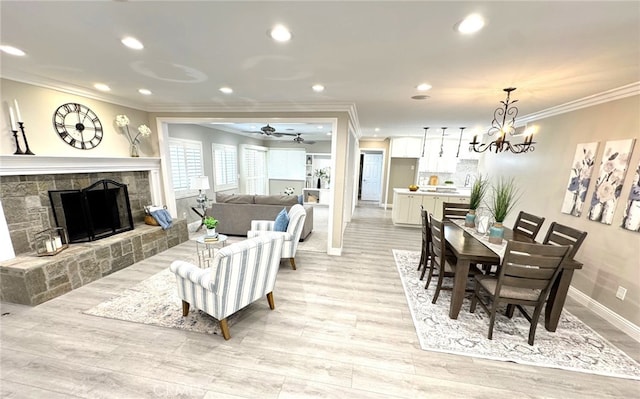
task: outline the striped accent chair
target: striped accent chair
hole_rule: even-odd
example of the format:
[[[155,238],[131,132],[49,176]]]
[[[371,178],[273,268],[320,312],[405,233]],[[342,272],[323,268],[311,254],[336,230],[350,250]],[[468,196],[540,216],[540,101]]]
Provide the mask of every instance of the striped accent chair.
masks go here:
[[[265,294],[271,309],[275,308],[273,291],[280,262],[283,243],[283,237],[279,234],[267,234],[229,245],[218,250],[214,257],[210,268],[202,269],[190,263],[182,261],[174,261],[170,266],[170,270],[176,275],[178,294],[182,301],[183,317],[188,315],[190,305],[205,312],[218,320],[223,336],[226,340],[230,339],[227,317],[257,300]]]
[[[303,206],[296,204],[291,207],[288,213],[289,219],[289,223],[286,232],[275,232],[280,234],[284,237],[284,241],[282,253],[282,258],[288,258],[293,269],[296,270],[296,266],[294,258],[301,235],[306,217],[306,212]],[[271,220],[252,220],[251,225],[251,230],[246,233],[248,238],[256,237],[262,234],[273,231],[275,221]]]

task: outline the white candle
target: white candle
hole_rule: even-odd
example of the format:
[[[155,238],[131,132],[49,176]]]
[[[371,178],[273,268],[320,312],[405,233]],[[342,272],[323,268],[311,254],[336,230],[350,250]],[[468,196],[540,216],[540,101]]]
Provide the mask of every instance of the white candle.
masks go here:
[[[14,99],[14,103],[15,109],[16,110],[17,122],[24,122],[21,116],[20,110],[16,99]]]
[[[55,241],[55,245],[56,249],[61,248],[62,246],[61,238],[58,236],[54,239]]]
[[[47,240],[45,243],[46,248],[47,252],[54,252],[53,243],[51,240]]]
[[[13,109],[12,107],[9,107],[10,119],[11,130],[13,131],[17,131],[17,127],[16,127],[14,114]]]

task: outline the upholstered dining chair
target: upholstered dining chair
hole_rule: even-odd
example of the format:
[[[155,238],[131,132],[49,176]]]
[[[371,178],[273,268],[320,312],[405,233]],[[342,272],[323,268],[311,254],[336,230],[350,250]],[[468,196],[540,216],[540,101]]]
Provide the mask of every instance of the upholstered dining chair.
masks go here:
[[[501,303],[508,304],[507,316],[511,317],[513,313],[509,310],[514,305],[531,324],[528,339],[529,345],[533,345],[539,317],[551,288],[571,250],[571,246],[557,246],[508,240],[502,263],[497,276],[476,276],[475,289],[470,308],[471,313],[475,312],[478,302],[490,317],[488,339],[492,339],[493,331],[497,309]],[[485,292],[492,303],[490,308],[488,303],[483,302],[480,292]],[[534,306],[533,314],[529,315],[523,306]]]
[[[298,244],[300,239],[306,216],[306,211],[302,205],[296,204],[289,209],[288,218],[289,221],[285,232],[276,232],[283,236],[284,242],[281,257],[289,259],[292,269],[296,270],[295,257]],[[251,230],[247,232],[247,237],[252,238],[270,232],[274,232],[275,221],[271,220],[251,220]]]
[[[524,235],[534,240],[542,226],[546,218],[541,217],[521,211],[518,215],[513,227],[513,231]]]
[[[420,262],[417,270],[422,270],[420,280],[423,280],[428,269],[428,275],[425,287],[426,289],[428,287],[433,276],[434,266],[431,260],[432,254],[432,248],[431,229],[429,221],[429,214],[421,205],[422,234],[422,245]]]
[[[446,251],[446,245],[444,231],[444,223],[434,218],[431,213],[430,219],[432,246],[432,255],[431,259],[433,266],[438,272],[438,277],[436,289],[432,301],[433,305],[436,303],[441,290],[452,290],[454,287],[443,287],[443,280],[448,277],[450,278],[455,277],[455,265],[457,261],[454,256]],[[469,275],[481,274],[476,265],[472,265],[469,270]],[[429,280],[424,288],[428,288]]]
[[[227,317],[249,305],[265,294],[271,309],[275,308],[273,292],[280,262],[284,238],[281,234],[271,233],[225,246],[216,252],[210,268],[202,269],[190,263],[183,261],[174,261],[170,266],[170,270],[176,275],[178,294],[182,301],[183,316],[188,316],[190,305],[205,312],[218,320],[221,331],[225,340],[230,339]]]
[[[578,250],[582,244],[587,235],[587,232],[580,231],[571,227],[554,222],[552,222],[543,241],[543,244],[554,245],[571,245],[572,249],[568,255],[568,259],[573,259]]]
[[[443,202],[442,206],[443,211],[442,216],[443,221],[464,220],[466,216],[470,209],[468,203]]]

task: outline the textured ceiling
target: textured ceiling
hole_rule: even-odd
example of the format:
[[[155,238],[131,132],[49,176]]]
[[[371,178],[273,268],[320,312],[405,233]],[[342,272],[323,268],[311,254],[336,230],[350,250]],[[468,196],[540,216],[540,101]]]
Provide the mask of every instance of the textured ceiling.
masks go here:
[[[640,81],[640,2],[519,2],[460,2],[456,1],[390,2],[269,2],[247,2],[85,1],[75,2],[45,1],[0,2],[1,42],[26,50],[27,57],[1,56],[1,77],[56,88],[146,110],[214,111],[313,110],[355,104],[362,136],[422,135],[424,126],[431,126],[436,135],[440,126],[487,128],[494,110],[504,98],[503,87],[518,87],[512,97],[519,100],[520,115],[527,115],[574,100]],[[481,13],[487,21],[485,28],[475,36],[461,36],[452,27],[471,12]],[[294,33],[291,43],[273,43],[266,31],[276,23],[286,24]],[[136,36],[146,46],[141,52],[125,48],[119,40],[126,35]],[[426,100],[412,101],[417,83],[428,82],[433,86]],[[94,90],[93,83],[104,82],[113,89],[108,95]],[[324,93],[314,93],[310,87],[317,82],[327,87]],[[233,87],[234,93],[226,96],[217,90],[223,86]],[[146,98],[136,92],[141,86],[154,92]]]

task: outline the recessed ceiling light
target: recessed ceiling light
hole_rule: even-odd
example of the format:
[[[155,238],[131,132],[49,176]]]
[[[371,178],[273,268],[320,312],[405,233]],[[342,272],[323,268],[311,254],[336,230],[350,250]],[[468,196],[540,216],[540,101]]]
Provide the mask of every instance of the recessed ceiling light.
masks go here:
[[[375,128],[374,130],[375,132],[379,132],[380,130],[380,128]]]
[[[226,94],[230,94],[234,92],[233,91],[230,87],[222,87],[219,89],[222,93]]]
[[[321,129],[324,127],[322,125],[318,125],[317,128],[317,129]]]
[[[143,44],[140,41],[133,37],[126,37],[121,40],[121,41],[124,45],[132,49],[140,50],[144,48]]]
[[[316,84],[312,86],[313,91],[317,92],[321,92],[324,91],[325,87],[323,85],[319,84]]]
[[[326,134],[327,136],[331,136],[332,134],[332,132],[327,132]]]
[[[269,34],[271,38],[279,42],[285,42],[289,41],[292,37],[292,35],[290,31],[284,26],[279,24],[272,28]]]
[[[145,95],[151,95],[152,93],[151,91],[147,89],[142,88],[138,90],[139,93]]]
[[[95,88],[101,91],[109,91],[111,90],[109,86],[105,84],[101,83],[98,83],[94,84],[94,86]]]
[[[478,14],[471,14],[464,19],[455,26],[455,29],[459,32],[463,34],[469,34],[474,33],[480,30],[484,26],[485,22],[483,18]]]
[[[430,96],[426,95],[417,95],[410,97],[415,100],[424,100],[430,98]]]
[[[417,90],[422,91],[427,91],[431,89],[432,87],[432,86],[426,83],[422,83],[417,86],[416,87]]]
[[[8,54],[16,56],[25,56],[26,54],[25,52],[15,47],[7,45],[2,45],[1,47],[0,45],[0,50]]]

